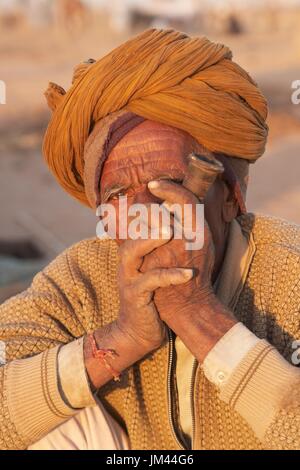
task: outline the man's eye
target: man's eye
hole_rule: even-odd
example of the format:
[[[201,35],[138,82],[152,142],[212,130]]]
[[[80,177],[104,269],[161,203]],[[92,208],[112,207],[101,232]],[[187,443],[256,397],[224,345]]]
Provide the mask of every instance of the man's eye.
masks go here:
[[[126,194],[126,192],[124,191],[118,191],[120,192],[116,193],[109,198],[111,200],[116,200],[120,198],[120,197],[124,197]]]
[[[183,178],[178,178],[176,179],[172,179],[172,181],[178,184],[182,184],[183,182]]]

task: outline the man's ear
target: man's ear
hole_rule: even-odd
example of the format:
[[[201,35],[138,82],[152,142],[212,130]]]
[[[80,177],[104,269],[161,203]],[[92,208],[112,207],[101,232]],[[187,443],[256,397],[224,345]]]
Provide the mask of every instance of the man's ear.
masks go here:
[[[224,184],[223,182],[223,198],[222,217],[224,222],[226,223],[230,223],[233,219],[237,217],[239,209],[239,206],[237,201],[232,191],[225,182]]]

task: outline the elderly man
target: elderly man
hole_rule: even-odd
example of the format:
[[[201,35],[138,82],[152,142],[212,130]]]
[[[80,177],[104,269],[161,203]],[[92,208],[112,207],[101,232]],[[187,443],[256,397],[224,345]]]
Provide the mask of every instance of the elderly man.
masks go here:
[[[247,213],[244,204],[248,175],[248,166],[263,154],[267,136],[265,99],[247,73],[233,62],[230,50],[223,45],[169,30],[149,30],[116,49],[99,61],[90,61],[76,69],[71,89],[67,92],[52,83],[46,94],[53,113],[45,138],[44,151],[48,164],[62,186],[77,199],[95,209],[102,203],[110,203],[116,210],[116,227],[125,220],[119,203],[126,195],[128,204],[142,203],[147,208],[164,201],[164,206],[190,204],[194,212],[200,200],[181,184],[187,172],[187,157],[191,151],[222,162],[225,169],[208,191],[204,201],[205,210],[204,243],[202,249],[186,250],[185,239],[176,239],[171,230],[166,237],[164,227],[159,225],[160,236],[133,239],[128,236],[123,240],[117,228],[115,240],[94,238],[82,241],[68,249],[35,277],[29,289],[6,302],[0,309],[0,338],[5,342],[7,363],[1,367],[1,448],[246,449],[297,449],[300,444],[300,377],[294,342],[299,338],[300,270],[300,228],[288,222]]]

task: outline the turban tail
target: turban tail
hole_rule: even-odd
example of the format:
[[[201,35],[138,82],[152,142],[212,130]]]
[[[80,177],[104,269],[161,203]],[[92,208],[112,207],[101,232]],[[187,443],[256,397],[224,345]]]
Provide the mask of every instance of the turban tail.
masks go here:
[[[85,145],[95,125],[101,130],[101,125],[114,116],[124,115],[128,112],[143,118],[163,123],[186,131],[212,152],[254,161],[264,153],[268,130],[265,120],[267,116],[267,103],[256,84],[247,73],[233,61],[230,49],[222,44],[212,43],[206,37],[191,38],[185,34],[170,30],[149,30],[116,48],[102,59],[82,65],[76,71],[72,86],[67,93],[59,86],[51,83],[46,93],[49,105],[53,112],[44,140],[43,150],[48,165],[65,190],[80,201],[89,206],[93,205],[85,184],[86,175],[92,171],[93,164],[87,164]],[[110,146],[107,138],[101,144],[108,150]],[[121,122],[121,133],[126,131],[126,122]],[[99,159],[103,151],[102,147],[99,151]]]

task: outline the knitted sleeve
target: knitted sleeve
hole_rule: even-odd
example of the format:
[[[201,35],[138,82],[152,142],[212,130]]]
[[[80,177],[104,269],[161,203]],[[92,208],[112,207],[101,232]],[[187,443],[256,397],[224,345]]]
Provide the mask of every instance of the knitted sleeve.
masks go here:
[[[88,329],[97,326],[85,312],[92,309],[89,301],[93,296],[88,294],[88,283],[83,282],[86,277],[79,267],[80,265],[79,255],[84,258],[88,255],[88,244],[85,240],[65,251],[42,271],[36,275],[30,287],[20,294],[10,299],[0,306],[0,346],[5,359],[0,368],[0,449],[24,449],[74,414],[79,411],[67,405],[61,395],[57,378],[57,359],[59,347],[83,335]]]
[[[237,367],[228,381],[221,390],[220,397],[241,415],[246,420],[266,449],[292,450],[300,447],[300,315],[300,260],[299,251],[280,247],[276,247],[276,256],[274,256],[275,250],[272,245],[273,259],[269,253],[270,245],[264,245],[263,256],[270,256],[264,275],[260,273],[259,280],[260,284],[256,288],[257,294],[255,302],[260,314],[260,325],[265,321],[266,329],[265,339],[261,339],[248,353]],[[264,288],[265,284],[270,286],[266,295]]]
[[[228,383],[221,390],[220,397],[239,413],[249,424],[266,449],[285,450],[299,449],[300,445],[300,370],[284,359],[274,347],[264,340],[260,340],[258,344],[251,350],[234,372]]]

